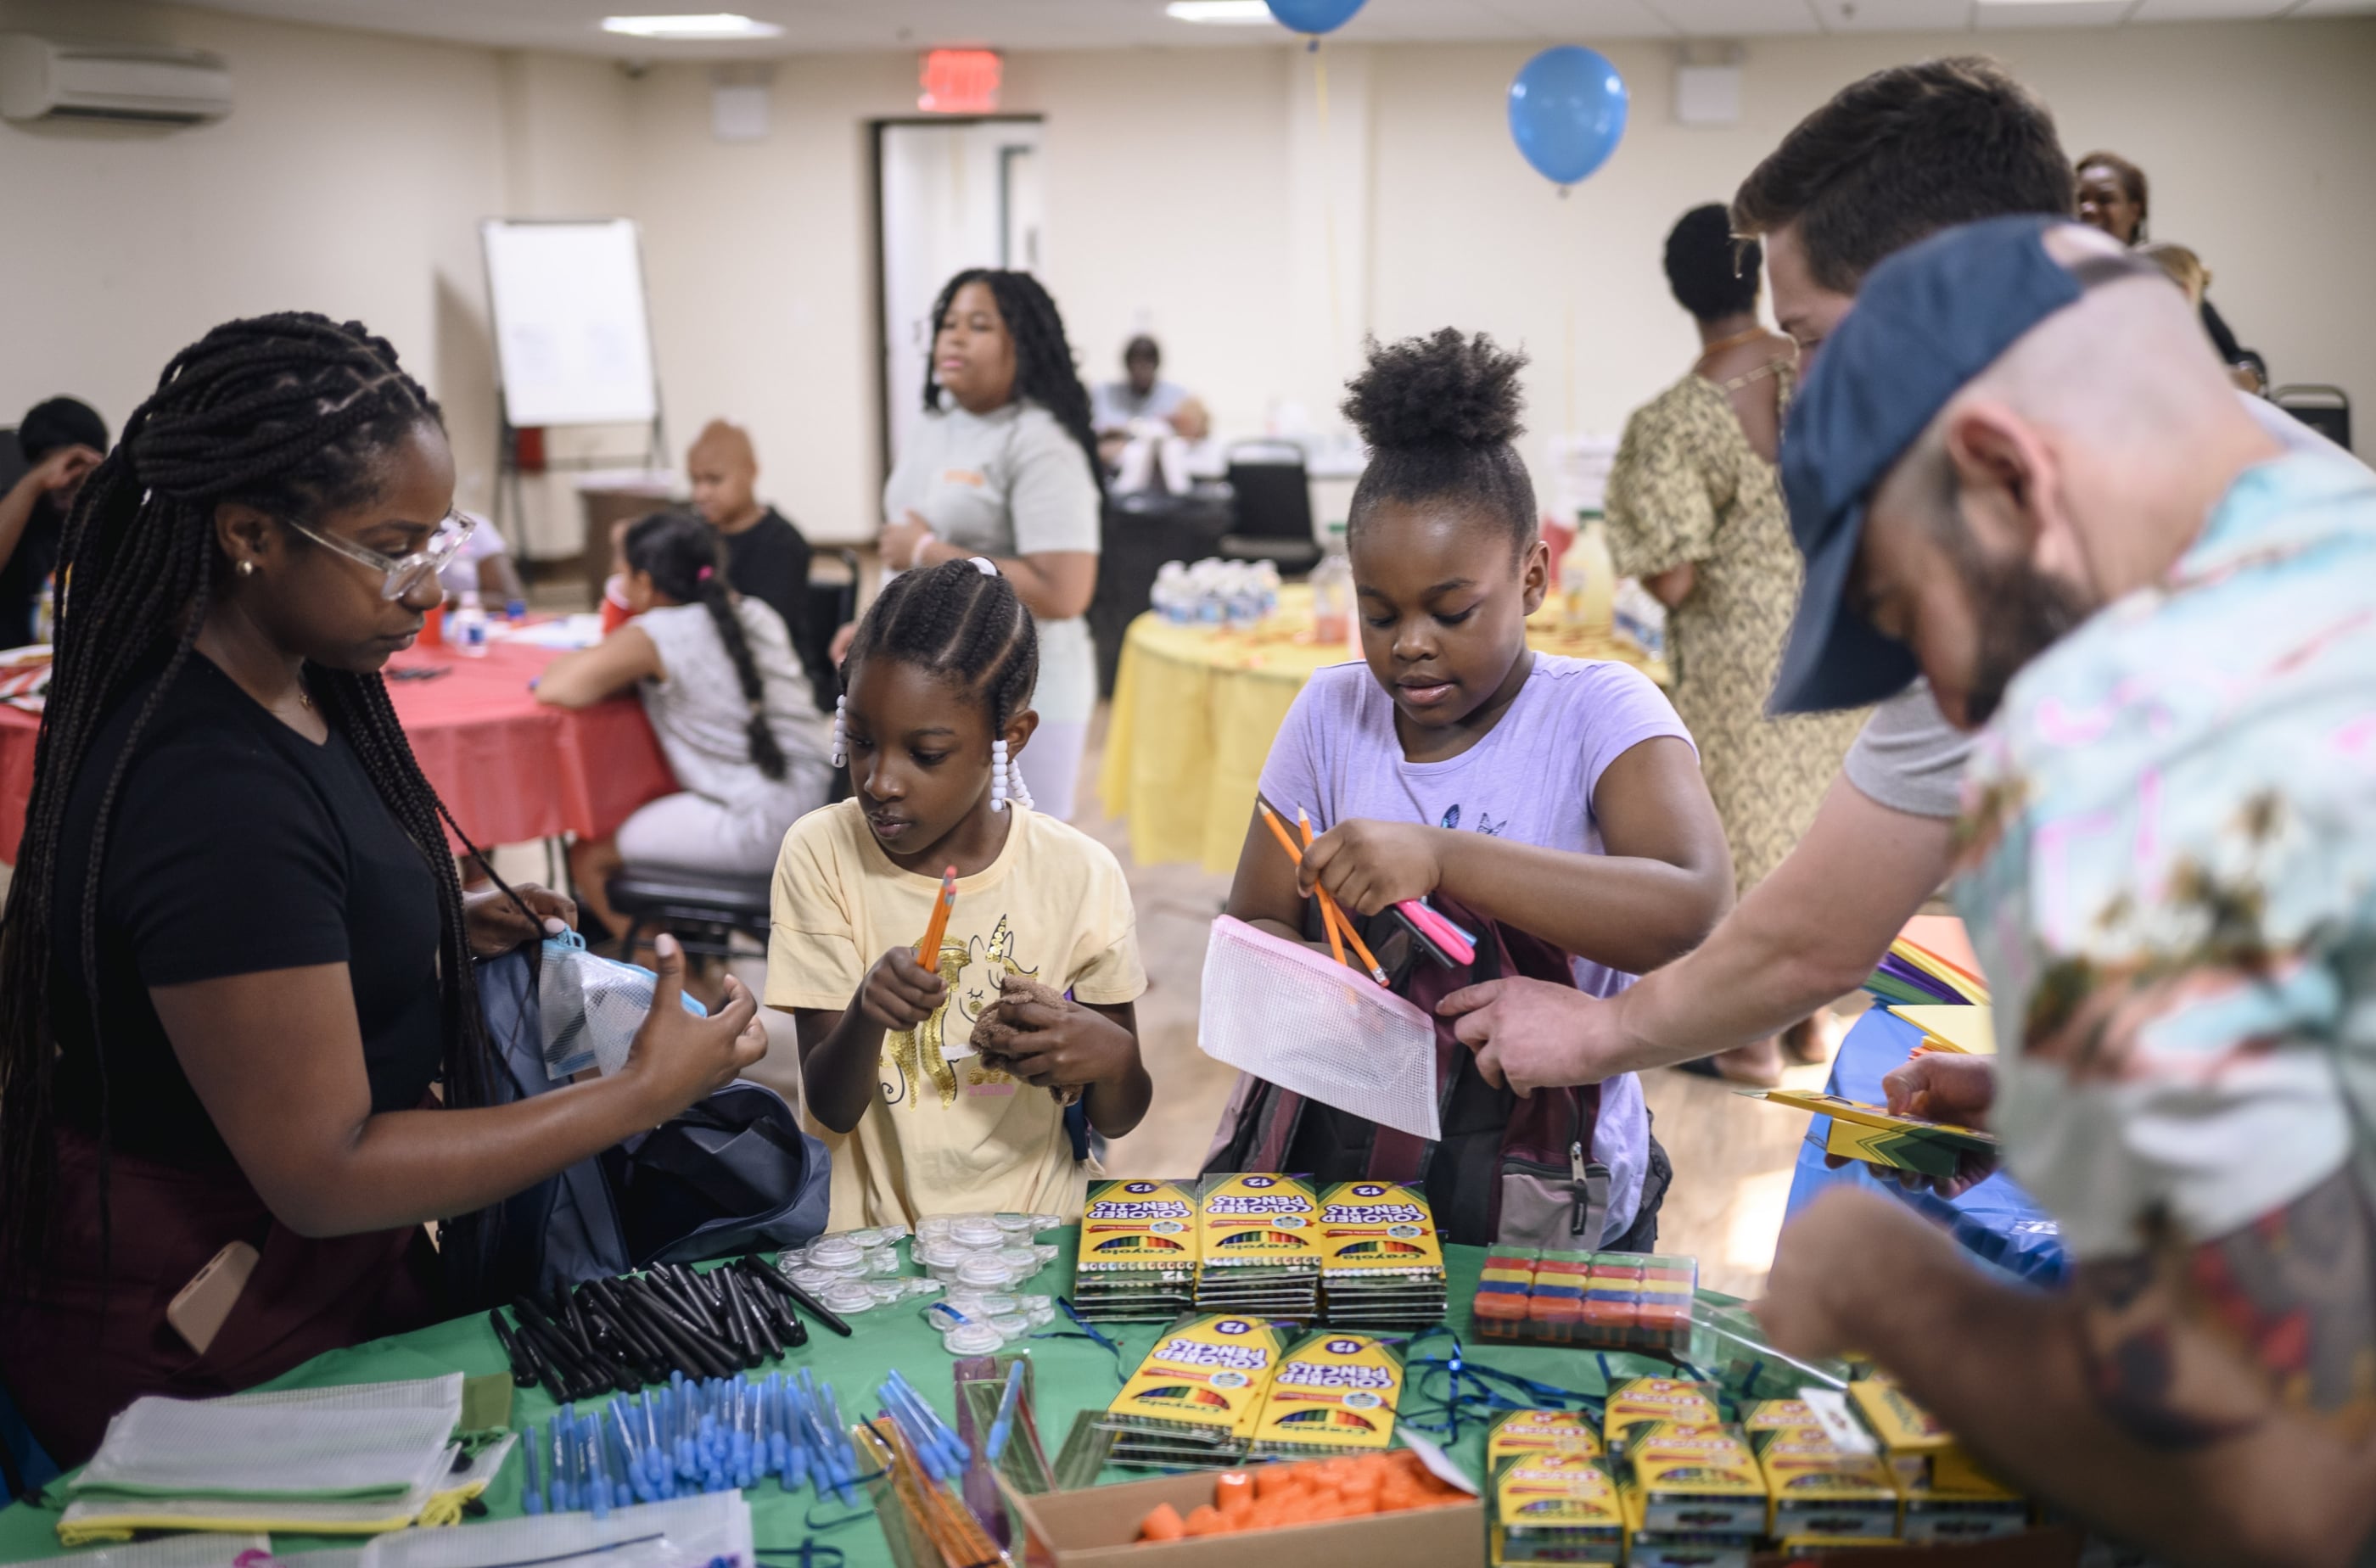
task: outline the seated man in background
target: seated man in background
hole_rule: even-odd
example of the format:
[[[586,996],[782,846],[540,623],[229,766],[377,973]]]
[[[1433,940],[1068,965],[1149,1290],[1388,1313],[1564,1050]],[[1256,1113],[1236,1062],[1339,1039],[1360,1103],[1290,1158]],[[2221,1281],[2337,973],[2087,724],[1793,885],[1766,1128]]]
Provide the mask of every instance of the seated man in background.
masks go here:
[[[1102,463],[1118,474],[1116,492],[1126,493],[1146,488],[1160,470],[1166,491],[1185,490],[1185,444],[1201,441],[1210,434],[1210,418],[1203,405],[1178,384],[1159,379],[1160,348],[1151,337],[1142,334],[1132,339],[1123,350],[1124,380],[1099,384],[1092,393],[1091,421]]]
[[[695,509],[718,532],[723,544],[728,582],[734,591],[768,606],[779,615],[823,707],[830,710],[830,694],[837,689],[832,668],[816,660],[806,627],[808,584],[813,548],[793,523],[754,495],[758,467],[748,432],[723,420],[713,420],[703,429],[688,454],[688,473]]]
[[[1183,387],[1160,378],[1161,352],[1155,339],[1144,334],[1132,338],[1123,351],[1124,380],[1099,384],[1092,393],[1092,427],[1102,437],[1126,431],[1131,424],[1141,420],[1169,421],[1191,399]]]
[[[2014,217],[1954,230],[1876,267],[1794,404],[1780,453],[1807,584],[1774,698],[1780,712],[1879,701],[1921,672],[1951,723],[1981,731],[1966,783],[1955,897],[1994,992],[1998,1089],[1919,1108],[1990,1115],[2010,1169],[2057,1218],[2078,1269],[2069,1294],[2042,1295],[1997,1282],[1910,1210],[1862,1188],[1824,1193],[1784,1232],[1760,1313],[1779,1349],[1806,1357],[1861,1348],[2007,1479],[2174,1562],[2365,1563],[2376,1511],[2376,475],[2333,450],[2287,450],[2237,397],[2181,292],[2143,259],[2074,223]]]
[[[27,469],[0,497],[0,648],[15,647],[34,642],[39,604],[55,564],[65,520],[87,474],[101,461],[110,440],[106,425],[95,410],[76,399],[61,396],[33,406],[22,419],[14,436]]]

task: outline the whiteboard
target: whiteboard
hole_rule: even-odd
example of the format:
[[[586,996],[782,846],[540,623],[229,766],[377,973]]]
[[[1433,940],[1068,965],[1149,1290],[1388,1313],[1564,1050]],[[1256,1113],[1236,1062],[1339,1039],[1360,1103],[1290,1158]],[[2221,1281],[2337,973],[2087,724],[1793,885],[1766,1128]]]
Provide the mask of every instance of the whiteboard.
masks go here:
[[[486,220],[481,224],[505,416],[514,427],[652,422],[659,410],[636,225],[630,220],[573,221]]]

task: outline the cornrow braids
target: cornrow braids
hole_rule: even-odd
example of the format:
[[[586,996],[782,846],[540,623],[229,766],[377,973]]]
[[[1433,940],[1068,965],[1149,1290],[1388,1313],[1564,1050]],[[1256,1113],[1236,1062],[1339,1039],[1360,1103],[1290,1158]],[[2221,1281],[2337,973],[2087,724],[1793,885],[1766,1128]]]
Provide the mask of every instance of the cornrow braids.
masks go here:
[[[936,299],[930,320],[935,335],[960,288],[978,281],[990,289],[1016,348],[1015,396],[1032,399],[1047,409],[1081,448],[1094,483],[1103,492],[1104,475],[1092,426],[1088,396],[1077,374],[1076,358],[1067,338],[1059,309],[1042,284],[1028,272],[971,267],[955,274]],[[941,391],[929,347],[921,400],[927,412],[939,410]]]
[[[881,657],[911,663],[941,676],[986,704],[993,737],[1029,702],[1039,671],[1039,644],[1034,618],[1004,576],[982,571],[972,560],[955,560],[901,575],[886,583],[860,623],[843,667],[844,691],[849,691],[858,667],[869,658]]]
[[[716,531],[703,519],[680,513],[657,513],[637,521],[626,532],[623,544],[629,567],[650,576],[657,589],[681,603],[699,603],[705,606],[735,669],[748,711],[746,730],[750,759],[769,780],[783,779],[788,762],[766,713],[764,683],[725,577],[725,570]]]
[[[309,313],[231,321],[177,354],[81,491],[63,534],[57,574],[55,648],[18,868],[0,922],[0,1277],[29,1284],[42,1255],[56,1176],[51,970],[60,954],[72,956],[87,992],[95,990],[101,874],[115,801],[147,726],[186,663],[227,563],[213,542],[216,505],[240,502],[273,517],[302,518],[362,504],[377,491],[382,458],[422,423],[442,423],[435,401],[400,368],[393,347],[363,327]],[[347,738],[384,802],[429,862],[436,882],[441,927],[439,962],[446,1101],[459,1106],[491,1102],[494,1066],[474,983],[458,879],[440,823],[452,824],[416,763],[378,676],[313,668],[308,673],[327,723]],[[161,665],[104,784],[83,864],[61,865],[61,838],[69,803],[100,729],[126,693]],[[104,1044],[96,1006],[89,1022],[98,1064],[101,1250],[107,1253],[111,1133]],[[78,930],[58,932],[52,919],[61,875],[82,878]]]

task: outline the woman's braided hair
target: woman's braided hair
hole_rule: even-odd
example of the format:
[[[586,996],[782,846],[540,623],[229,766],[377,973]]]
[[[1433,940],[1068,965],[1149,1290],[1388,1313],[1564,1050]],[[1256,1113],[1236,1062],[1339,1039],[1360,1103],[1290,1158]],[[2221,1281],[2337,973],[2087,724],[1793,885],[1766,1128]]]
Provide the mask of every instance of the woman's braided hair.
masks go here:
[[[422,425],[442,423],[436,403],[399,367],[394,348],[362,327],[311,314],[285,314],[225,323],[175,356],[81,491],[63,535],[58,567],[56,641],[22,844],[0,930],[0,1277],[27,1281],[41,1255],[54,1182],[53,962],[95,994],[101,875],[115,800],[147,725],[182,671],[230,564],[215,545],[217,505],[240,502],[273,517],[303,519],[363,503],[377,491],[383,457]],[[441,921],[439,960],[446,1103],[473,1106],[490,1101],[493,1061],[472,977],[457,873],[440,822],[452,823],[415,761],[379,675],[310,667],[306,675],[327,725],[346,738],[390,813],[421,850],[435,879]],[[61,864],[62,826],[97,732],[126,694],[159,666],[163,663],[107,777],[83,861]],[[96,1005],[90,1011],[91,1045],[100,1057],[100,1199],[106,1252],[110,1132],[104,1051]],[[52,927],[60,877],[82,879],[78,931]]]
[[[982,571],[972,560],[954,560],[891,578],[861,620],[841,671],[846,693],[862,661],[878,656],[911,663],[941,676],[987,705],[993,739],[1030,700],[1039,670],[1039,645],[1034,619],[1004,576]]]
[[[726,581],[717,532],[703,518],[665,511],[647,517],[629,527],[623,544],[628,566],[650,576],[657,590],[682,604],[700,603],[707,609],[736,671],[748,711],[749,758],[766,778],[778,781],[785,777],[788,762],[766,718],[763,680]]]
[[[1028,272],[971,267],[955,274],[936,299],[930,320],[935,337],[957,292],[968,283],[980,282],[990,289],[1016,349],[1015,397],[1028,398],[1046,408],[1082,450],[1094,483],[1103,490],[1103,472],[1091,423],[1089,398],[1078,376],[1075,359],[1056,304],[1042,284]],[[941,392],[929,347],[922,396],[925,411],[939,411]]]

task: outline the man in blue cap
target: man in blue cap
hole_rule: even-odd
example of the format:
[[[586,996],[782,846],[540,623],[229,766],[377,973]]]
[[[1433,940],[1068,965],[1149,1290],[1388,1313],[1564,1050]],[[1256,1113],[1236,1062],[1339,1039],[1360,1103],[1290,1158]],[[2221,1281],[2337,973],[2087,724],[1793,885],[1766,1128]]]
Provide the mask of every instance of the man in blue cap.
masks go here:
[[[1991,982],[2001,1049],[1936,1088],[1999,1134],[2009,1167],[2061,1223],[2079,1281],[2067,1297],[1999,1285],[1911,1211],[1862,1189],[1825,1194],[1785,1232],[1761,1313],[1778,1348],[1805,1356],[1863,1348],[2008,1480],[2177,1562],[2364,1562],[2376,1522],[2376,475],[2334,452],[2288,452],[2239,402],[2177,290],[2087,230],[2017,217],[1951,230],[1875,269],[1791,409],[1781,460],[1807,582],[1775,696],[1782,712],[1871,703],[1922,673],[1951,722],[1982,731],[1967,781],[1956,898]]]

